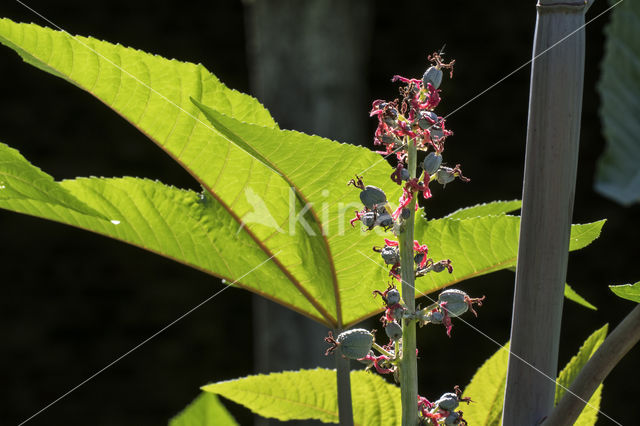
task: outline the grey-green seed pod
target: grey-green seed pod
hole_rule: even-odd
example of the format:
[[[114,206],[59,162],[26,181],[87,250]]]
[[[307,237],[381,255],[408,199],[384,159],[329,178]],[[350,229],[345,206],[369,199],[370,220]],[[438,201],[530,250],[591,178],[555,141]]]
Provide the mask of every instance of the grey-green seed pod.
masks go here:
[[[430,175],[432,175],[438,171],[442,162],[442,156],[438,153],[431,151],[425,158],[423,162],[423,167],[426,172]]]
[[[430,312],[426,317],[427,322],[437,324],[441,324],[443,320],[444,316],[442,312],[438,311],[434,311],[436,312]]]
[[[384,228],[388,228],[392,226],[393,226],[393,220],[392,216],[385,211],[383,214],[379,214],[376,220],[375,225],[381,226]]]
[[[377,219],[377,215],[373,212],[366,212],[360,219],[363,225],[367,227],[372,227],[374,226]]]
[[[420,112],[420,116],[417,123],[419,127],[425,130],[430,128],[432,125],[436,125],[438,122],[438,115],[431,111],[424,111]]]
[[[444,271],[447,268],[445,264],[441,262],[437,262],[432,265],[431,270],[432,270],[437,273]]]
[[[437,181],[444,186],[448,183],[452,182],[455,178],[454,170],[448,167],[441,167],[437,172]]]
[[[460,424],[460,415],[458,412],[452,411],[445,419],[445,425],[455,425]]]
[[[374,186],[366,186],[364,190],[362,190],[360,194],[360,198],[363,204],[369,209],[373,209],[373,205],[386,205],[387,201],[385,193],[379,188]]]
[[[394,321],[395,322],[388,322],[385,326],[385,332],[391,341],[396,341],[402,338],[402,328],[398,323]]]
[[[387,265],[393,265],[399,262],[400,258],[399,251],[397,247],[389,246],[384,246],[380,252],[383,259]]]
[[[459,400],[457,394],[449,392],[442,395],[439,400],[437,400],[434,404],[440,408],[448,411],[452,411],[459,406]]]
[[[357,359],[365,357],[371,349],[375,337],[366,329],[353,329],[340,333],[336,339],[340,353],[345,357],[351,359]]]
[[[395,304],[400,302],[400,295],[399,291],[395,288],[390,288],[386,293],[386,303],[388,306],[395,305]]]
[[[448,302],[444,307],[450,317],[456,317],[463,314],[468,310],[469,306],[467,301],[469,296],[464,292],[460,290],[454,289],[450,289],[444,291],[439,294],[438,299],[439,303]]]
[[[444,137],[444,132],[441,126],[437,125],[433,125],[429,130],[429,133],[432,140],[435,142],[439,141],[440,139]]]
[[[424,88],[426,89],[428,83],[431,83],[435,89],[439,88],[442,81],[443,76],[443,72],[438,68],[432,66],[427,69],[423,75],[422,80]]]

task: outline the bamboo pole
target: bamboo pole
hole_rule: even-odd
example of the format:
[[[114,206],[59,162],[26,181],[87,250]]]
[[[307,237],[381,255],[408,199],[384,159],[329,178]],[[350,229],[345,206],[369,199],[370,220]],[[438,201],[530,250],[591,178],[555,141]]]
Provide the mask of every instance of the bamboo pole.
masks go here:
[[[577,167],[584,67],[585,34],[582,29],[546,52],[542,53],[564,37],[584,25],[584,16],[588,5],[585,1],[540,0],[538,4],[532,64],[523,192],[523,199],[511,335],[511,353],[509,360],[502,421],[504,425],[536,425],[553,409],[563,298]]]

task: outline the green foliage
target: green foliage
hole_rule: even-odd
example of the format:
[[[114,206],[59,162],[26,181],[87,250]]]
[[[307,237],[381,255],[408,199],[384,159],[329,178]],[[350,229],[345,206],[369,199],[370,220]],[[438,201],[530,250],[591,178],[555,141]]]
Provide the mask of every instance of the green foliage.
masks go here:
[[[335,370],[321,369],[313,369],[251,376],[207,385],[201,388],[205,391],[215,393],[244,406],[259,415],[284,421],[291,420],[316,419],[329,423],[338,423],[337,391],[335,378],[336,374]],[[400,424],[401,412],[399,388],[386,382],[383,378],[375,374],[360,370],[351,372],[351,388],[353,403],[354,421],[356,425],[391,425]]]
[[[0,203],[6,200],[37,201],[52,204],[57,204],[75,212],[87,215],[100,217],[106,219],[85,203],[81,201],[60,185],[54,182],[53,178],[30,164],[18,151],[0,143],[0,191]]]
[[[499,425],[501,419],[508,360],[509,356],[509,344],[507,343],[489,358],[477,371],[470,382],[464,389],[463,395],[466,397],[471,397],[474,402],[463,408],[465,420],[470,424],[476,426],[480,426]]]
[[[636,282],[635,284],[614,285],[608,287],[618,296],[622,298],[630,300],[635,302],[640,303],[640,282]]]
[[[581,296],[572,288],[567,284],[565,283],[564,291],[564,295],[567,299],[579,304],[584,307],[589,308],[587,309],[597,310],[597,307],[592,304],[585,299]]]
[[[610,22],[606,29],[607,38],[605,54],[601,68],[603,70],[599,84],[599,90],[602,101],[600,114],[607,143],[606,149],[598,164],[595,187],[600,193],[624,205],[640,202],[640,170],[638,166],[640,160],[640,1],[624,1],[612,10]]]
[[[578,374],[582,368],[587,362],[606,338],[608,326],[606,325],[591,334],[583,344],[576,355],[571,359],[560,373],[557,380],[555,399],[555,404],[557,404]],[[597,420],[597,416],[599,409],[602,389],[602,385],[600,385],[589,400],[582,412],[576,421],[575,425],[584,426],[593,426]]]
[[[446,216],[446,218],[453,219],[465,219],[482,216],[497,215],[509,213],[521,208],[522,201],[518,200],[513,200],[509,201],[497,201],[489,203],[485,203],[470,207],[460,209]]]
[[[198,397],[183,410],[169,421],[169,426],[236,426],[238,424],[220,401],[216,395],[211,393],[201,393]]]
[[[379,186],[391,196],[399,189],[387,177],[393,169],[370,150],[292,131],[281,131],[257,100],[227,88],[201,65],[179,62],[90,38],[77,37],[33,25],[17,24],[5,19],[0,21],[0,41],[18,52],[26,61],[89,92],[137,127],[183,166],[206,189],[202,194],[177,189],[157,182],[131,178],[112,179],[96,178],[70,180],[57,183],[46,177],[50,190],[25,192],[7,191],[0,201],[1,208],[54,220],[115,238],[187,264],[273,300],[329,326],[350,325],[382,310],[370,294],[389,278],[382,261],[375,253],[356,249],[381,245],[384,236],[352,230],[347,221],[359,204],[356,190],[345,185],[355,172],[362,171],[368,184]],[[501,214],[519,207],[518,201],[479,206],[444,219],[417,222],[417,237],[430,245],[434,258],[451,258],[455,273],[434,275],[418,281],[418,292],[427,293],[475,276],[503,269],[515,264],[519,218]],[[571,249],[582,248],[598,236],[603,221],[573,227]],[[11,149],[3,146],[0,156],[19,163],[25,173],[43,174]],[[472,217],[480,214],[500,214],[496,216]],[[372,260],[381,266],[371,267]]]
[[[501,348],[478,369],[471,381],[464,390],[463,395],[471,398],[475,402],[463,408],[465,420],[474,425],[491,426],[499,426],[501,418],[509,354],[508,350],[509,346],[507,343],[504,348]],[[604,340],[607,335],[607,325],[597,330],[586,340],[577,353],[567,364],[557,378],[555,401],[556,404],[582,368]],[[575,425],[586,426],[591,426],[595,424],[599,407],[602,385],[600,385],[589,401],[590,406],[585,407]]]

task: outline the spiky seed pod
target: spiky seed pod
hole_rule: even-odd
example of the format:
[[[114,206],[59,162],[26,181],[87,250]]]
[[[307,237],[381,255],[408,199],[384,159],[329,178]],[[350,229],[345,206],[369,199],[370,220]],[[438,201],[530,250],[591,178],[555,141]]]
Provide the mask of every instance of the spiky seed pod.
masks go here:
[[[344,332],[340,333],[336,339],[340,353],[345,357],[351,359],[357,359],[365,357],[371,349],[374,339],[374,337],[372,333],[365,329],[352,329]]]
[[[376,205],[386,205],[387,201],[385,193],[380,188],[373,186],[366,186],[364,190],[362,190],[360,194],[360,198],[362,202],[368,209],[372,209]]]
[[[402,328],[397,322],[393,321],[394,322],[388,322],[385,326],[385,332],[390,340],[395,341],[396,341],[402,338]]]
[[[455,289],[449,289],[444,291],[439,294],[438,299],[439,303],[446,302],[446,304],[444,307],[450,317],[456,317],[463,314],[469,309],[468,296],[465,292]]]
[[[427,69],[423,75],[422,80],[424,86],[426,89],[429,82],[436,90],[440,86],[443,77],[443,73],[438,67],[432,66]]]
[[[427,155],[423,161],[423,167],[426,172],[430,175],[432,175],[438,171],[442,162],[442,156],[438,153],[432,151]]]

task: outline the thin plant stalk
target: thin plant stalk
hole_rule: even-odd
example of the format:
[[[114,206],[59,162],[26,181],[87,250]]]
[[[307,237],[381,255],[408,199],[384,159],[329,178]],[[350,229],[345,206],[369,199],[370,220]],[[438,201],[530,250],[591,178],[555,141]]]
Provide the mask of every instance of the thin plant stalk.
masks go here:
[[[563,298],[576,179],[584,70],[585,38],[583,27],[587,4],[583,1],[572,3],[565,0],[540,0],[538,4],[531,77],[522,210],[511,335],[511,354],[509,358],[502,423],[506,425],[535,425],[553,410]],[[553,45],[576,30],[560,44]]]
[[[402,358],[400,364],[400,378],[402,413],[402,426],[416,426],[418,422],[417,397],[417,367],[416,344],[416,325],[414,320],[403,320],[402,329]],[[404,223],[404,228],[399,234],[400,249],[402,286],[401,291],[402,297],[407,309],[412,314],[415,310],[415,292],[414,285],[415,281],[414,260],[414,230],[416,194],[407,207],[410,211],[410,216]],[[409,141],[407,164],[411,179],[416,177],[417,153],[415,142]]]
[[[604,341],[582,369],[549,417],[544,423],[545,426],[566,426],[573,425],[585,406],[585,401],[589,400],[598,387],[617,364],[640,340],[640,305],[637,305],[612,332]]]
[[[338,398],[339,422],[340,426],[354,426],[350,378],[350,360],[339,355],[335,355],[336,363],[337,394]]]

